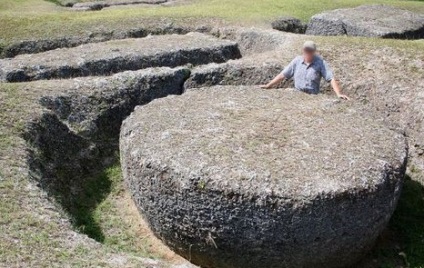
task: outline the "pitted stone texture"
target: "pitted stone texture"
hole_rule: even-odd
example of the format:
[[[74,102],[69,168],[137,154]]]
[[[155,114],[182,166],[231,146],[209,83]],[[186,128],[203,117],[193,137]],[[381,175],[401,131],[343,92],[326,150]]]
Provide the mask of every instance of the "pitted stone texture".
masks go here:
[[[179,97],[166,97],[139,108],[123,123],[120,140],[121,160],[125,180],[140,211],[148,221],[155,234],[174,250],[194,263],[204,267],[340,267],[352,264],[371,248],[376,238],[388,222],[398,200],[405,170],[407,149],[404,136],[383,126],[381,122],[364,115],[354,103],[339,102],[322,95],[315,96],[281,90],[264,91],[249,87],[216,87],[191,91]]]
[[[343,35],[354,36],[377,37],[390,38],[415,39],[424,38],[424,15],[385,5],[365,5],[354,8],[344,9],[339,9],[318,14],[312,17],[307,28],[306,34],[315,35]]]
[[[237,44],[231,41],[221,40],[199,33],[190,33],[185,35],[151,36],[145,38],[118,40],[92,44],[88,44],[77,47],[60,49],[32,55],[21,55],[11,59],[0,60],[0,80],[12,82],[46,79],[96,75],[106,75],[127,70],[136,70],[151,67],[163,66],[174,67],[189,64],[197,65],[215,62],[223,62],[241,57]]]
[[[39,102],[44,108],[38,119],[27,124],[24,137],[31,149],[28,159],[33,179],[37,181],[45,191],[54,196],[59,196],[62,205],[69,208],[68,204],[74,200],[84,180],[108,165],[118,149],[118,140],[121,123],[133,110],[135,106],[144,104],[156,98],[164,97],[170,94],[181,94],[184,81],[189,76],[189,70],[184,68],[172,69],[164,67],[119,73],[109,77],[96,77],[57,81],[38,81],[27,83],[28,89],[33,92],[42,92]]]
[[[149,102],[154,99],[164,97],[170,94],[181,94],[183,90],[183,84],[190,74],[190,70],[186,68],[177,68],[173,69],[165,67],[159,68],[152,68],[136,71],[129,71],[120,73],[107,77],[100,77],[80,78],[62,81],[60,92],[53,92],[41,98],[40,103],[45,107],[54,112],[59,118],[78,131],[78,134],[87,137],[100,136],[115,137],[119,137],[119,128],[123,119],[131,113],[135,107]],[[43,85],[47,88],[55,85],[54,81],[49,81]]]

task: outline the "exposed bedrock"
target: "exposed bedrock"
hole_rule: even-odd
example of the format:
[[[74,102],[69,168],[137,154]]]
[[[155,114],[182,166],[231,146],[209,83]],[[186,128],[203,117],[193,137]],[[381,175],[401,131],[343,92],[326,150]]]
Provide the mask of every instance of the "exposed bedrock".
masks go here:
[[[81,34],[77,36],[67,36],[49,39],[19,40],[6,45],[0,46],[0,58],[7,58],[14,57],[21,54],[27,54],[38,53],[60,48],[64,48],[75,47],[83,44],[103,42],[116,39],[135,38],[145,37],[149,35],[180,34],[186,34],[190,32],[206,32],[211,31],[211,27],[199,22],[187,26],[188,23],[177,23],[164,19],[155,19],[154,23],[147,21],[143,23],[137,22],[133,28],[127,29],[109,29],[109,28],[97,30],[96,32],[89,32]]]
[[[198,33],[190,33],[185,35],[151,36],[140,39],[131,39],[110,41],[102,43],[88,44],[73,48],[66,48],[30,55],[21,55],[11,59],[0,60],[0,80],[11,82],[16,82],[45,79],[64,78],[95,75],[106,75],[127,70],[136,70],[151,67],[163,66],[174,67],[188,64],[197,65],[215,62],[219,63],[232,59],[236,59],[241,57],[237,44],[231,41],[217,39],[213,37]]]
[[[354,8],[342,9],[338,9],[318,14],[312,17],[307,27],[306,34],[315,35],[343,35],[354,36],[377,37],[389,38],[410,39],[417,39],[424,38],[424,15],[385,5],[364,5]]]
[[[29,164],[32,175],[48,193],[59,198],[59,202],[67,209],[73,209],[72,204],[78,196],[85,179],[98,172],[115,158],[118,147],[118,140],[121,121],[132,112],[135,106],[147,103],[153,99],[163,97],[169,94],[181,94],[184,81],[189,75],[189,69],[153,68],[134,72],[130,71],[107,77],[84,78],[60,81],[61,91],[57,91],[58,81],[38,81],[29,84],[33,90],[43,88],[44,93],[40,100],[40,104],[47,109],[41,114],[28,123],[24,136],[30,146]]]
[[[401,190],[407,157],[407,147],[404,135],[388,128],[379,120],[363,114],[360,106],[352,102],[340,102],[322,95],[312,96],[297,92],[286,92],[282,90],[260,91],[255,87],[215,87],[192,90],[180,96],[163,98],[137,108],[123,123],[120,140],[121,162],[126,183],[140,211],[147,220],[155,234],[174,250],[194,263],[204,267],[342,267],[355,263],[372,247],[376,238],[386,225],[395,208]]]
[[[285,32],[289,32],[303,34],[305,33],[307,25],[305,24],[299,19],[293,17],[289,17],[285,16],[284,17],[280,17],[272,21],[271,25],[273,29]]]

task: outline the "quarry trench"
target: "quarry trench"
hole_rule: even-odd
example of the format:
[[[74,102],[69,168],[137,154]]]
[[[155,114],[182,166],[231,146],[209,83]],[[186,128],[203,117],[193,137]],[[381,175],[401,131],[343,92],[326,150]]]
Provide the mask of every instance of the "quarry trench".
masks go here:
[[[212,84],[205,76],[204,72],[199,72],[195,79],[190,79],[191,72],[195,71],[197,57],[192,59],[185,57],[190,66],[173,68],[165,67],[149,68],[136,71],[129,71],[102,77],[82,77],[64,80],[33,81],[29,83],[29,88],[33,82],[50,93],[39,96],[39,103],[45,110],[37,118],[29,122],[23,135],[28,144],[28,163],[31,176],[45,192],[60,205],[69,216],[76,229],[80,229],[77,218],[80,200],[85,194],[85,187],[89,187],[95,182],[102,184],[97,178],[107,167],[117,164],[119,130],[122,120],[131,113],[135,106],[147,103],[154,99],[163,97],[169,94],[182,94],[186,88],[201,86],[206,83]],[[255,72],[256,68],[250,63],[245,64],[241,61],[240,67],[244,68],[244,81],[242,74],[236,81],[229,79],[233,75],[227,63],[212,63],[210,67],[219,69],[219,79],[214,79],[212,83],[218,83],[226,79],[231,83],[245,83],[252,75],[261,76],[265,71]],[[228,57],[240,58],[240,52],[232,46],[232,56]],[[199,55],[198,50],[192,50],[186,53],[193,55]],[[270,74],[262,78],[262,82],[270,78]],[[205,57],[204,63],[211,58],[214,62],[214,57]],[[268,68],[277,68],[273,64]],[[223,61],[218,57],[217,62]]]
[[[152,47],[151,43],[145,46],[152,48],[152,54],[143,54],[144,58],[136,57],[141,51],[130,51],[127,58],[120,55],[112,59],[97,58],[83,67],[77,62],[74,67],[61,64],[60,55],[61,50],[41,52],[48,49],[38,49],[39,54],[17,56],[16,58],[1,60],[10,62],[10,70],[0,69],[2,79],[9,82],[18,82],[43,79],[50,79],[42,82],[56,90],[39,97],[39,104],[45,109],[36,119],[29,122],[23,135],[28,144],[28,163],[31,173],[31,177],[37,181],[40,187],[56,200],[72,218],[75,213],[75,205],[81,193],[81,185],[86,185],[104,169],[117,163],[119,133],[122,121],[138,106],[166,96],[184,94],[185,90],[218,85],[248,85],[265,83],[281,70],[292,54],[297,52],[296,44],[303,42],[294,35],[277,33],[273,31],[259,31],[247,29],[231,29],[213,34],[220,38],[197,47],[184,48],[184,42],[171,40],[176,36],[168,35],[147,38],[147,43],[154,39],[161,40],[160,45],[166,44],[168,37],[172,46],[183,46],[171,53],[165,52],[167,48],[159,49]],[[21,66],[26,66],[31,60],[46,57],[54,59],[43,66],[21,70]],[[287,47],[288,55],[276,59],[271,56],[273,52],[282,47]],[[108,43],[87,44],[87,55]],[[125,42],[143,42],[143,38],[135,40],[126,40],[125,36],[121,41],[113,41],[118,46],[125,46]],[[69,46],[78,51],[80,42],[69,42]],[[353,91],[362,85],[346,83]],[[112,46],[108,47],[111,53],[123,53]],[[26,49],[19,49],[6,55],[17,55]],[[207,39],[213,37],[195,34],[196,38]],[[57,45],[46,46],[42,45],[37,47],[55,48]],[[148,35],[143,32],[136,37]],[[328,91],[328,84],[323,88]],[[175,38],[182,38],[186,38],[182,35]],[[185,33],[185,29],[178,32]],[[56,56],[57,63],[53,63]],[[66,80],[54,80],[59,78]]]
[[[178,41],[185,36],[170,35],[169,40],[176,38],[182,48],[169,52],[155,47],[149,56],[148,52],[144,61],[149,65],[168,66],[182,66],[187,63],[189,67],[178,67],[174,69],[162,67],[143,69],[147,64],[134,64],[139,58],[128,57],[133,65],[129,64],[124,66],[114,56],[110,59],[97,58],[88,64],[84,63],[82,67],[75,64],[75,72],[64,72],[59,59],[61,50],[36,54],[35,62],[40,62],[36,59],[47,58],[52,67],[41,64],[32,67],[27,65],[23,75],[19,66],[23,66],[26,60],[34,60],[30,54],[11,59],[4,59],[12,66],[9,73],[22,73],[18,75],[8,75],[8,71],[1,71],[6,81],[20,82],[30,80],[61,78],[73,76],[73,80],[54,80],[46,81],[49,88],[57,85],[61,88],[51,95],[40,96],[39,104],[47,110],[36,120],[29,123],[24,135],[30,146],[29,166],[33,177],[39,182],[40,186],[57,199],[68,211],[72,210],[73,194],[78,192],[78,185],[84,185],[83,180],[95,176],[98,170],[102,170],[117,160],[119,130],[122,122],[133,110],[136,106],[145,104],[157,98],[165,97],[170,94],[182,94],[186,89],[220,84],[241,85],[251,82],[257,84],[266,82],[282,68],[281,63],[272,62],[259,68],[255,65],[255,61],[244,60],[235,44],[228,41],[225,45],[213,46],[209,49],[210,41],[205,47],[184,49],[184,44]],[[87,69],[87,65],[95,67],[99,61],[106,66],[92,71],[78,71]],[[148,48],[157,38],[166,41],[167,36],[146,38]],[[124,72],[102,77],[77,77],[95,74],[108,75],[119,71]],[[137,71],[124,71],[125,69],[141,69]],[[94,48],[103,45],[93,44]],[[135,42],[143,42],[143,38]],[[153,59],[153,65],[148,59]],[[196,38],[202,34],[195,34]],[[173,45],[179,46],[174,41]],[[88,47],[88,52],[93,48]],[[34,72],[42,73],[34,75]],[[191,66],[202,65],[198,67]]]

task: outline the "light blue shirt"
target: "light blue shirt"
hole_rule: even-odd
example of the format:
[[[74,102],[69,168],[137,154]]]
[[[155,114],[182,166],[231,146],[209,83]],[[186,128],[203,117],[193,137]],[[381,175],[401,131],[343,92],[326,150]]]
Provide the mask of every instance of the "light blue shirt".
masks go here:
[[[326,62],[320,56],[315,56],[313,62],[309,65],[304,62],[304,58],[302,56],[298,56],[283,70],[281,74],[283,74],[286,79],[294,78],[295,87],[296,89],[312,94],[318,94],[320,91],[320,83],[322,77],[329,83],[334,77],[332,71]]]

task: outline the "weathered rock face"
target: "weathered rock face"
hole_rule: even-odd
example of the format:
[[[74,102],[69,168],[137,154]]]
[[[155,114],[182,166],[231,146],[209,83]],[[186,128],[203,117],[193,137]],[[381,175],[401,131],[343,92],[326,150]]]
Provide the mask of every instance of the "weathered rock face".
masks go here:
[[[39,102],[45,108],[45,112],[29,123],[23,136],[30,145],[29,154],[29,164],[33,178],[52,196],[58,196],[60,202],[65,208],[69,208],[77,195],[83,180],[107,165],[114,156],[118,148],[118,140],[121,121],[130,114],[136,106],[170,94],[181,94],[184,81],[189,76],[189,70],[182,68],[173,69],[167,68],[151,68],[144,70],[123,72],[109,77],[83,78],[61,81],[60,86],[61,90],[57,91],[58,81],[39,81],[28,84],[32,91],[42,88],[44,93]]]
[[[356,8],[344,9],[339,9],[319,14],[312,17],[305,34],[316,35],[343,35],[354,36],[377,37],[390,38],[415,39],[424,38],[424,15],[419,14],[385,5],[364,5]]]
[[[279,90],[265,91],[249,87],[214,87],[207,89],[193,90],[179,97],[167,97],[138,108],[123,124],[120,137],[121,160],[125,180],[140,211],[148,221],[153,231],[171,248],[196,264],[206,267],[340,267],[352,264],[371,248],[376,238],[386,225],[397,203],[406,165],[407,148],[404,136],[387,128],[379,121],[362,114],[359,108],[352,103],[341,103],[324,96],[310,96],[302,93]]]
[[[199,33],[191,33],[186,35],[152,36],[139,39],[131,39],[111,41],[100,43],[88,44],[73,48],[65,48],[32,55],[20,55],[15,58],[0,60],[0,80],[12,82],[58,78],[64,78],[94,75],[106,75],[127,70],[136,70],[151,67],[163,66],[174,67],[189,64],[197,65],[215,62],[224,62],[230,59],[240,58],[241,54],[236,43],[231,41],[221,40]]]
[[[296,18],[290,17],[281,17],[274,20],[271,24],[273,29],[285,32],[289,32],[302,34],[305,33],[306,29],[306,25],[300,20]]]
[[[131,28],[124,27],[122,28],[99,27],[96,31],[87,31],[86,33],[73,36],[66,36],[48,39],[39,39],[17,40],[7,44],[0,43],[0,58],[10,58],[22,54],[27,54],[38,53],[60,48],[75,47],[83,44],[103,42],[116,39],[135,38],[145,37],[149,35],[182,34],[186,34],[190,32],[209,32],[213,28],[212,26],[199,21],[195,21],[179,19],[178,21],[166,18],[154,18],[154,20],[148,20],[145,17],[141,22],[137,22],[135,27]]]
[[[233,61],[225,63],[217,64],[214,63],[197,67],[192,70],[190,78],[185,83],[185,89],[217,85],[254,85],[265,84],[274,78],[285,67],[281,61],[262,61],[262,64],[254,63],[249,60],[245,60],[241,60]]]

